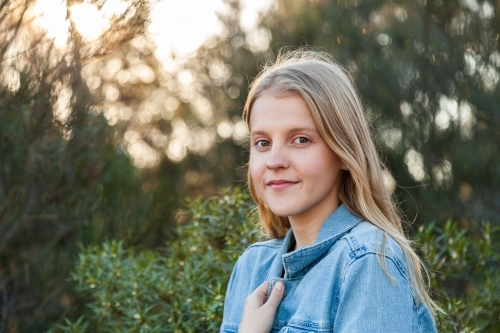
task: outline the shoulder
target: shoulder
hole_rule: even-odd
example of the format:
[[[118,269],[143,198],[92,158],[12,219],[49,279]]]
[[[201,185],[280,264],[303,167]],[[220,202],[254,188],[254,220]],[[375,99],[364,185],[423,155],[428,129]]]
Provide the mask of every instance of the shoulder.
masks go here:
[[[236,264],[234,273],[245,276],[250,276],[261,275],[269,267],[279,251],[283,242],[283,239],[274,239],[255,243],[249,246],[240,256]]]
[[[239,261],[251,260],[257,257],[267,257],[276,255],[276,254],[281,247],[282,243],[283,243],[283,239],[272,239],[255,243],[249,246],[242,254]]]
[[[381,259],[388,264],[395,267],[405,280],[408,280],[408,272],[405,257],[400,245],[386,233],[370,222],[363,221],[342,237],[339,245],[348,253],[350,264],[357,261],[377,261],[379,264]]]
[[[281,247],[283,243],[283,239],[272,239],[264,241],[255,243],[246,248],[246,250],[241,254],[240,261],[249,257],[253,258],[256,256],[267,256],[275,254]]]
[[[251,250],[249,249],[269,248],[276,248],[276,249],[280,248],[283,242],[283,238],[279,238],[281,239],[272,239],[255,243],[249,246],[246,251]]]
[[[255,243],[248,247],[242,254],[237,261],[232,273],[227,289],[224,308],[224,319],[223,328],[227,329],[230,325],[236,332],[241,318],[240,318],[245,302],[246,297],[258,287],[266,278],[270,267],[274,259],[279,252],[283,239],[273,239],[271,240]]]
[[[399,244],[385,232],[370,222],[364,221],[360,223],[349,232],[345,234],[342,238],[347,244],[349,248],[357,257],[367,253],[381,254],[387,257],[395,257],[403,259],[404,255],[402,250]]]

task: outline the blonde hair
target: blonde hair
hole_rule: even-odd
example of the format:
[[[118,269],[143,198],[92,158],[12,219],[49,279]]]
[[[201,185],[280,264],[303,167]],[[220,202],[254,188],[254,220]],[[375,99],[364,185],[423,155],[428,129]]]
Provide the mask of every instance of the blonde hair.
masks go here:
[[[276,63],[267,65],[252,83],[242,116],[250,129],[249,119],[252,107],[257,98],[265,92],[270,92],[276,95],[299,94],[308,106],[315,124],[322,138],[347,166],[347,170],[341,170],[338,198],[353,213],[375,225],[383,231],[382,249],[379,261],[384,272],[392,279],[388,273],[384,256],[386,238],[387,234],[398,243],[403,251],[408,268],[412,290],[417,302],[424,302],[432,312],[437,307],[428,294],[424,283],[423,272],[425,268],[412,246],[412,242],[405,237],[396,203],[384,184],[383,178],[384,166],[377,153],[359,95],[347,72],[327,54],[308,50],[299,50],[279,54]],[[287,217],[280,217],[273,213],[257,194],[250,172],[248,172],[248,186],[252,196],[258,207],[261,227],[269,237],[282,238],[290,228],[290,223]]]

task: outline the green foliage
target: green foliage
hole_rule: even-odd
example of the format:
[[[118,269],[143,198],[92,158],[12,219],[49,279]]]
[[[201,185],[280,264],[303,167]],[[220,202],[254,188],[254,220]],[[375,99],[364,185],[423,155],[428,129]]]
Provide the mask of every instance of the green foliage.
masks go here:
[[[169,205],[159,205],[152,192],[143,190],[140,175],[126,154],[116,143],[117,131],[109,126],[107,121],[95,106],[96,102],[81,75],[82,63],[94,56],[102,56],[143,30],[149,5],[141,0],[129,2],[130,12],[122,17],[114,17],[110,22],[111,29],[100,39],[86,45],[78,32],[71,27],[68,32],[68,45],[64,48],[54,48],[53,40],[31,25],[35,21],[29,11],[34,1],[0,0],[0,114],[0,332],[41,331],[63,316],[79,311],[80,301],[73,292],[73,285],[67,278],[81,246],[104,241],[107,236],[124,240],[128,244],[136,244],[140,239],[142,247],[148,247],[160,237]]]
[[[489,223],[484,223],[478,226],[465,228],[460,228],[458,224],[448,221],[443,228],[439,228],[433,223],[419,228],[417,235],[417,241],[422,244],[421,251],[430,271],[430,283],[435,296],[441,303],[447,315],[439,314],[440,332],[497,332],[500,327],[500,236],[498,227],[491,231]]]
[[[74,105],[75,116],[65,126],[53,118],[51,106],[45,104],[51,97],[51,86],[38,81],[38,89],[33,89],[34,80],[22,80],[18,90],[14,92],[0,90],[0,286],[4,296],[0,304],[2,311],[0,325],[32,330],[43,328],[47,321],[56,320],[66,311],[71,311],[76,302],[67,278],[79,250],[78,246],[104,241],[106,236],[122,239],[133,244],[140,239],[144,247],[153,243],[159,235],[165,219],[160,213],[170,208],[167,204],[157,205],[152,194],[142,191],[139,175],[127,156],[113,144],[114,131],[108,126],[103,116],[95,114],[88,109]]]
[[[122,242],[112,241],[99,246],[88,246],[80,256],[73,278],[77,281],[79,290],[89,296],[91,300],[88,305],[90,312],[88,324],[93,332],[214,332],[218,330],[222,316],[224,297],[229,277],[234,263],[245,248],[260,238],[255,222],[249,215],[253,208],[248,195],[239,188],[232,191],[222,190],[220,196],[204,201],[198,199],[189,203],[192,219],[191,223],[179,225],[177,229],[178,239],[169,243],[164,256],[157,252],[145,251],[137,252],[133,249],[125,249]],[[72,330],[68,324],[56,327],[51,332],[80,332],[81,322],[79,328]]]
[[[50,332],[214,332],[218,331],[222,318],[224,295],[232,268],[238,257],[247,246],[259,239],[259,231],[251,213],[253,208],[248,195],[239,188],[231,191],[223,190],[219,196],[205,201],[199,199],[189,202],[191,221],[177,227],[178,239],[169,243],[165,253],[147,251],[137,252],[133,249],[125,249],[122,243],[114,241],[86,248],[79,258],[73,278],[78,282],[78,289],[89,297],[87,320],[59,326]],[[454,223],[448,222],[442,230],[431,223],[417,232],[417,241],[422,244],[422,253],[431,273],[431,287],[447,315],[438,314],[438,332],[497,332],[500,327],[500,274],[498,270],[498,250],[494,248],[499,232],[490,230],[488,223],[475,228],[476,233],[461,229]],[[454,294],[459,284],[463,289],[461,294]],[[82,329],[83,324],[88,325],[91,329]]]
[[[68,319],[64,319],[64,325],[58,325],[57,324],[56,329],[51,329],[46,333],[52,333],[56,331],[72,333],[82,333],[86,332],[89,327],[88,323],[83,316],[81,316],[74,322]]]

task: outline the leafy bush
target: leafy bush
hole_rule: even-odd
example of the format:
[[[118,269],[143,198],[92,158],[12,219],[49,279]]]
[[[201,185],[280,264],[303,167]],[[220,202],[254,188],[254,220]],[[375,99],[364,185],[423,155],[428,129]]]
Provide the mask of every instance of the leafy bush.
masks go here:
[[[169,243],[165,255],[158,252],[145,251],[137,252],[133,249],[125,249],[121,242],[112,241],[99,246],[87,247],[80,256],[73,277],[77,281],[79,290],[90,297],[88,321],[81,318],[76,322],[68,322],[55,328],[51,332],[86,332],[89,326],[96,332],[198,332],[217,331],[222,317],[224,297],[228,280],[234,263],[246,247],[259,239],[259,233],[254,220],[249,215],[253,209],[250,198],[244,191],[237,189],[232,191],[222,190],[220,196],[204,201],[199,199],[188,203],[192,217],[192,223],[178,225],[176,240]]]
[[[498,229],[491,230],[489,223],[483,223],[477,227],[459,228],[458,224],[449,221],[441,228],[434,223],[420,227],[416,237],[418,241],[422,245],[421,250],[430,272],[430,282],[435,298],[439,300],[446,315],[438,314],[439,332],[498,332],[500,327],[500,291],[499,248]]]
[[[71,110],[75,116],[68,124],[64,125],[54,119],[51,107],[47,104],[53,93],[53,87],[44,83],[51,78],[42,76],[35,81],[23,78],[16,93],[0,88],[0,288],[0,332],[37,331],[46,330],[50,323],[78,308],[78,301],[71,292],[72,286],[66,281],[79,252],[79,244],[85,245],[102,242],[108,237],[116,237],[130,243],[141,241],[143,247],[151,246],[166,225],[168,207],[155,201],[155,192],[142,190],[142,181],[138,172],[124,152],[114,144],[115,130],[109,127],[105,118],[92,112],[86,107],[75,107]]]
[[[208,332],[218,331],[222,317],[224,295],[233,264],[246,247],[259,239],[259,232],[252,214],[253,208],[247,193],[239,189],[221,191],[220,196],[203,201],[199,199],[188,203],[192,221],[177,227],[178,239],[169,243],[165,253],[147,251],[137,252],[133,249],[125,249],[121,243],[114,241],[86,248],[80,256],[73,278],[78,282],[78,289],[90,298],[88,315],[73,322],[67,320],[65,324],[54,328],[51,332]],[[422,245],[422,254],[430,269],[431,285],[447,315],[438,315],[439,332],[493,332],[498,330],[500,284],[500,274],[494,270],[499,261],[492,240],[493,235],[487,224],[480,225],[476,234],[460,229],[455,223],[448,222],[442,229],[432,223],[418,231],[416,238]]]
[[[0,332],[30,332],[46,330],[58,318],[80,311],[79,301],[72,292],[73,286],[67,278],[80,251],[78,245],[99,243],[112,236],[131,243],[140,238],[142,247],[152,246],[165,226],[166,205],[157,205],[154,189],[148,189],[139,172],[119,144],[120,130],[111,126],[101,111],[99,100],[87,85],[87,81],[82,72],[82,65],[110,53],[146,29],[145,23],[151,6],[149,1],[137,0],[127,1],[128,8],[125,14],[109,17],[109,29],[100,37],[88,42],[78,31],[70,20],[70,7],[79,1],[62,1],[59,7],[68,18],[64,47],[55,47],[53,38],[38,25],[33,13],[34,1],[0,0],[0,293]],[[90,1],[101,7],[105,1]]]

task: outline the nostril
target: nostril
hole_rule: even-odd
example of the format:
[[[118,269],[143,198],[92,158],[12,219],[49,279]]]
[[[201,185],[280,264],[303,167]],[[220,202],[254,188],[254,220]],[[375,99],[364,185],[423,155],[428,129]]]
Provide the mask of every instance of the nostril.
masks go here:
[[[275,155],[273,155],[268,159],[266,164],[269,169],[284,168],[288,166],[288,163],[286,159],[281,156]]]

